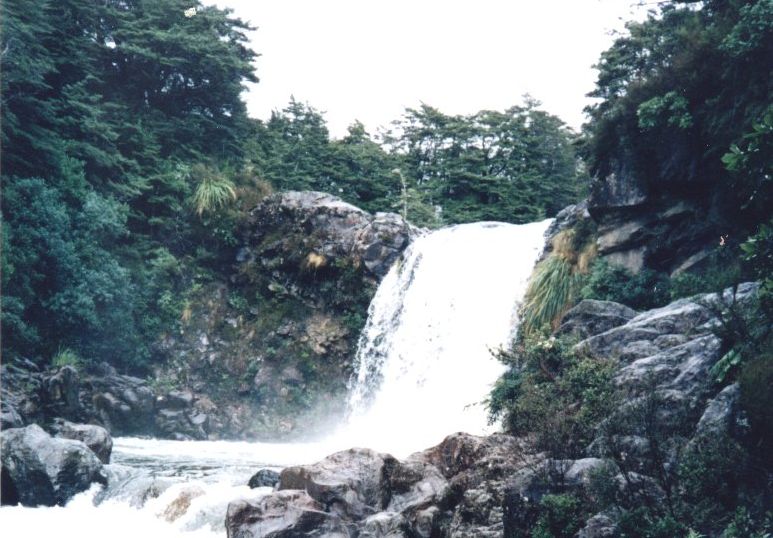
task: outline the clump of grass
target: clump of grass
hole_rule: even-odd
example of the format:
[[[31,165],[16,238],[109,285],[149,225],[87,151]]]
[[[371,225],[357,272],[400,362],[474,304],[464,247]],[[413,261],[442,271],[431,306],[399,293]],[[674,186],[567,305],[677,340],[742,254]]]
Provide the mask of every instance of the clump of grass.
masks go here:
[[[575,230],[565,230],[556,235],[552,242],[552,250],[549,256],[537,265],[528,286],[522,310],[521,333],[528,334],[549,327],[553,329],[564,313],[576,303],[586,275],[596,255],[596,245],[590,236],[579,238]]]
[[[81,368],[84,363],[83,359],[75,352],[68,348],[60,348],[53,357],[51,362],[53,366],[57,368],[65,366],[71,366],[77,368]]]
[[[191,175],[198,178],[198,183],[192,197],[191,202],[197,215],[201,216],[205,213],[212,212],[224,206],[231,201],[235,201],[237,196],[235,187],[232,181],[221,174],[202,166],[196,166],[191,171]]]

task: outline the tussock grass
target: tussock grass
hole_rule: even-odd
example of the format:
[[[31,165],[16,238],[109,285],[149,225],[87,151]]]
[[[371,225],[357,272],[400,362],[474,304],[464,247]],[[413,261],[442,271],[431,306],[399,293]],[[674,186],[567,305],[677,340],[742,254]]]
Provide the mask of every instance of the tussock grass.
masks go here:
[[[595,241],[586,239],[583,244],[579,244],[574,230],[565,230],[556,235],[552,242],[552,250],[549,256],[537,265],[532,275],[526,292],[522,311],[521,332],[525,335],[549,327],[554,330],[563,314],[573,306],[579,297],[579,291],[591,264],[597,254]]]
[[[195,176],[199,176],[199,180],[192,197],[191,202],[197,215],[201,216],[205,213],[214,211],[224,206],[229,202],[235,201],[237,196],[235,185],[229,179],[214,171],[196,167],[190,172]]]

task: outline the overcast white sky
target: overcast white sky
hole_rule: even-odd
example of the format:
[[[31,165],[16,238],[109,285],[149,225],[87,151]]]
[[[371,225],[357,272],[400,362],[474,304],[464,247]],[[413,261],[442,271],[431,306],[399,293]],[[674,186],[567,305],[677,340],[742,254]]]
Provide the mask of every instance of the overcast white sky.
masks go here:
[[[543,102],[544,107],[577,130],[584,120],[582,110],[589,101],[584,95],[593,90],[596,74],[591,67],[614,39],[609,32],[622,30],[625,21],[641,17],[643,11],[634,7],[634,0],[210,0],[206,2],[233,9],[235,14],[258,28],[251,36],[253,49],[261,55],[256,62],[260,82],[252,87],[246,97],[251,116],[267,119],[272,109],[282,109],[292,95],[324,112],[333,137],[344,136],[347,126],[359,118],[371,133],[400,116],[405,108],[424,102],[450,114],[472,113],[482,109],[503,109],[519,103],[525,92]]]

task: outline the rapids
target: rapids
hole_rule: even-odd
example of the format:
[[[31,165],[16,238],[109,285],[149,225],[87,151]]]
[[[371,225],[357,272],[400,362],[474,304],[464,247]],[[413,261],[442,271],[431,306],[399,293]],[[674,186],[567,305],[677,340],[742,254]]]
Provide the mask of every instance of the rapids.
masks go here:
[[[355,446],[371,448],[401,457],[432,446],[456,430],[480,435],[490,430],[483,402],[503,368],[491,353],[509,341],[516,329],[516,313],[532,269],[544,243],[543,235],[550,220],[531,224],[473,223],[440,229],[416,239],[382,281],[369,308],[368,320],[360,337],[355,378],[351,381],[348,419],[324,439],[292,443],[205,441],[172,441],[130,438],[115,438],[112,463],[105,466],[109,479],[107,488],[96,486],[72,499],[65,507],[42,508],[1,507],[0,520],[5,536],[118,537],[225,537],[224,520],[228,502],[237,498],[257,498],[272,491],[268,488],[249,489],[245,483],[258,468],[280,469],[293,464],[312,463],[333,452]]]

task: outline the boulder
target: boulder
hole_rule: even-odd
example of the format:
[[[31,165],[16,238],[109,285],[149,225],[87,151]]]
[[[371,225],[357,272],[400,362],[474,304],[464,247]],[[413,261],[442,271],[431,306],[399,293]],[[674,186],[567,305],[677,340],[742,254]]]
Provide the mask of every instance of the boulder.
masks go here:
[[[316,464],[285,468],[280,475],[278,490],[304,490],[327,511],[349,519],[359,520],[378,512],[386,507],[390,499],[390,493],[385,479],[390,468],[398,464],[396,459],[389,455],[379,453],[369,449],[348,449],[331,455]]]
[[[273,488],[280,480],[280,475],[275,471],[268,469],[261,469],[252,476],[249,480],[248,485],[250,488],[269,487]]]
[[[577,538],[611,538],[617,536],[617,525],[612,517],[604,513],[600,513],[593,516],[586,521],[584,526],[577,534]]]
[[[719,394],[709,401],[696,427],[696,436],[703,437],[726,434],[730,435],[737,434],[739,429],[737,422],[738,422],[740,389],[738,383],[733,383],[722,390]]]
[[[105,428],[97,425],[85,424],[75,424],[62,419],[57,419],[54,423],[53,428],[57,437],[77,440],[83,442],[98,457],[101,462],[105,464],[109,463],[113,444],[112,438]]]
[[[571,335],[582,339],[602,333],[626,323],[636,316],[636,311],[624,305],[609,301],[583,300],[565,314],[556,333],[558,335]]]
[[[89,488],[92,483],[106,484],[107,480],[102,468],[102,464],[97,457],[85,444],[80,441],[52,437],[35,424],[22,428],[15,428],[0,432],[0,459],[2,463],[2,504],[43,505],[49,506],[65,504],[72,496]]]
[[[340,262],[362,264],[368,273],[377,279],[385,275],[393,263],[419,231],[396,214],[386,213],[370,214],[330,194],[308,191],[296,192],[292,191],[277,194],[267,198],[251,212],[251,229],[247,247],[242,256],[243,260],[262,258],[270,265],[275,265],[270,259],[276,259],[279,264],[292,263],[307,270],[315,271]],[[276,241],[267,241],[266,233],[272,233]],[[252,251],[251,247],[260,245],[259,252]]]
[[[77,420],[81,417],[82,413],[80,401],[80,377],[77,369],[68,365],[57,369],[52,374],[44,376],[42,386],[42,399],[50,414]]]
[[[146,434],[155,431],[155,395],[145,380],[131,376],[117,374],[113,368],[103,365],[103,375],[90,376],[84,384],[87,394],[90,394],[90,402],[94,418],[114,435]]]
[[[246,500],[239,500],[229,503],[225,523],[228,538],[276,538],[317,537],[343,538],[351,536],[336,515],[325,512],[323,506],[302,490],[284,490],[275,492],[256,501]]]

